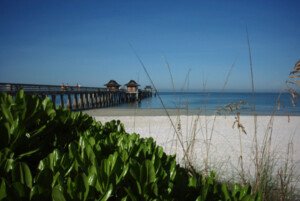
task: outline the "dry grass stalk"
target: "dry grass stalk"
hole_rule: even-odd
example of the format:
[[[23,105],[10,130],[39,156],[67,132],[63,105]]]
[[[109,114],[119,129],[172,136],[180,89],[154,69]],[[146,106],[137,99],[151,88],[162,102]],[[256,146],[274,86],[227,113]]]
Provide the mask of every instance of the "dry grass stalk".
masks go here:
[[[277,98],[276,104],[273,111],[270,119],[268,123],[268,126],[264,135],[262,146],[260,149],[260,156],[255,158],[258,162],[256,168],[256,176],[255,189],[260,189],[263,193],[264,199],[268,199],[268,195],[272,190],[269,186],[267,182],[269,182],[269,177],[272,177],[272,166],[271,161],[272,163],[271,148],[272,140],[273,126],[275,114],[276,110],[278,110],[283,107],[284,107],[281,102],[280,99],[284,91],[285,92],[289,92],[291,101],[294,107],[296,104],[296,100],[299,96],[299,92],[296,90],[299,90],[299,86],[297,85],[292,86],[290,85],[300,80],[295,81],[295,78],[299,78],[291,75],[296,73],[300,73],[299,69],[300,61],[298,61],[295,66],[293,71],[290,74],[286,82],[287,87],[280,92]],[[281,183],[281,186],[285,185],[289,185],[290,180],[282,176],[281,171],[277,172]],[[288,123],[289,121],[289,113],[288,115]]]
[[[274,165],[274,159],[272,159],[272,155],[271,146],[275,111],[281,109],[279,108],[284,107],[280,101],[281,94],[285,91],[289,91],[293,105],[296,105],[296,100],[300,95],[296,88],[300,88],[299,81],[300,76],[296,75],[296,74],[300,73],[300,61],[297,62],[294,69],[290,74],[289,79],[287,82],[287,89],[281,91],[277,99],[276,105],[269,121],[267,129],[263,138],[262,145],[260,148],[257,137],[257,115],[255,107],[255,100],[253,70],[250,43],[247,29],[247,35],[249,54],[251,74],[253,103],[254,125],[254,135],[253,139],[254,143],[254,157],[255,171],[254,192],[256,193],[258,189],[262,191],[266,200],[267,195],[270,190],[270,181],[272,181],[272,173]],[[180,103],[178,109],[178,119],[177,124],[173,122],[161,98],[158,93],[158,96],[175,132],[177,140],[180,144],[184,154],[184,158],[190,168],[194,171],[191,162],[196,138],[197,124],[200,120],[199,115],[197,117],[192,127],[192,136],[185,141],[189,142],[185,145],[182,133],[182,127],[180,117]],[[239,109],[239,104],[244,104],[243,102],[237,103],[233,103],[223,106],[223,108],[217,110],[214,117],[212,127],[210,134],[208,132],[207,125],[208,125],[206,109],[206,93],[205,89],[206,83],[204,83],[203,91],[204,97],[205,129],[205,139],[206,153],[204,173],[208,174],[209,166],[209,157],[211,142],[213,135],[216,116],[222,113],[221,110],[225,111],[226,115],[231,112]],[[241,131],[246,134],[244,126],[240,123],[239,112],[235,120],[233,127],[236,125],[239,130],[240,148],[240,156],[242,176],[242,184],[245,184],[242,149]],[[283,170],[278,171],[278,176],[280,179],[280,185],[285,187],[285,185],[291,181],[291,178],[285,175]],[[135,53],[139,60],[154,88],[156,91],[156,89],[143,63],[137,54]],[[166,61],[171,77],[173,89],[174,89],[174,95],[176,98],[176,93],[174,85],[174,81],[172,75],[168,62]],[[223,93],[231,72],[235,63],[234,62],[226,78],[222,92]],[[188,103],[186,103],[187,115],[188,113]],[[189,129],[187,123],[187,135]],[[201,131],[203,129],[200,125]],[[222,94],[221,97],[219,101],[222,99]],[[185,85],[187,77],[184,84]]]
[[[289,75],[288,79],[286,81],[287,88],[283,90],[289,92],[291,101],[294,107],[297,103],[297,98],[298,100],[300,96],[300,92],[296,90],[298,89],[298,90],[300,89],[300,85],[297,83],[300,83],[300,75],[294,75],[296,74],[300,74],[300,59],[295,65],[293,70]]]
[[[208,166],[209,155],[211,144],[212,139],[214,130],[214,128],[217,116],[217,113],[215,113],[213,122],[212,127],[209,138],[208,139],[207,130],[207,120],[206,105],[206,101],[204,97],[205,112],[206,126],[206,137],[205,141],[207,142],[206,145],[206,152],[205,167],[205,171],[208,176]],[[237,56],[231,67],[226,77],[222,90],[218,105],[220,105],[221,99],[222,101],[223,94],[225,90],[227,84],[232,71],[236,63],[238,57]],[[206,82],[205,85],[203,88],[203,91],[205,95],[205,90]]]
[[[247,134],[243,125],[241,124],[240,119],[240,114],[241,113],[237,112],[237,117],[235,117],[235,120],[232,126],[232,128],[236,127],[234,126],[237,125],[237,128],[243,130],[241,131],[245,134]]]
[[[164,109],[171,124],[175,132],[180,145],[183,151],[183,153],[187,153],[182,140],[180,137],[180,133],[178,132],[174,123],[171,118],[169,113],[157,89],[148,72],[146,67],[139,56],[138,55],[134,48],[130,45],[135,54],[139,61],[141,65],[152,85],[155,91],[157,91],[157,95]],[[195,172],[196,172],[192,165],[188,155],[185,154],[184,156],[185,160],[188,165],[187,167],[190,171]]]
[[[226,116],[235,111],[238,111],[240,109],[240,105],[248,106],[250,107],[252,106],[248,103],[243,101],[236,101],[238,102],[234,102],[227,104],[216,110],[216,114],[218,115],[222,115],[222,114],[226,115]]]
[[[236,124],[239,131],[240,148],[240,159],[241,169],[242,185],[243,187],[245,184],[245,178],[244,174],[243,159],[242,144],[241,133],[241,129],[244,134],[247,134],[243,125],[241,124],[240,119],[240,114],[238,111],[237,115],[238,116],[234,118],[236,119],[234,122],[232,127],[233,129]]]
[[[295,190],[295,182],[293,181],[294,173],[294,169],[295,167],[293,161],[293,155],[294,151],[293,144],[294,143],[290,142],[287,149],[287,153],[286,160],[284,166],[278,170],[278,177],[279,181],[278,183],[278,187],[280,194],[280,201],[288,200],[286,199],[291,196]]]
[[[255,193],[257,192],[260,180],[259,180],[261,172],[260,172],[258,156],[259,153],[257,135],[257,115],[255,107],[255,94],[254,81],[253,70],[252,59],[250,43],[248,31],[248,29],[246,26],[247,39],[248,45],[249,59],[250,63],[251,79],[251,84],[253,103],[254,121],[254,139],[255,155],[255,159],[256,173],[257,177],[255,187]]]

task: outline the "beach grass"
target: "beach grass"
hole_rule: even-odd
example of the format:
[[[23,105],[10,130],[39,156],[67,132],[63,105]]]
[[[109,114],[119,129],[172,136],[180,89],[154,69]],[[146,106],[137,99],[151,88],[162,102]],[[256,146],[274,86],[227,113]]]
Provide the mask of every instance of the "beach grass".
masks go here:
[[[204,107],[196,111],[189,109],[189,102],[182,103],[180,93],[176,92],[171,69],[167,60],[163,57],[165,64],[168,69],[174,95],[174,99],[178,101],[176,109],[167,109],[141,58],[135,53],[150,81],[164,109],[134,109],[134,115],[133,131],[143,135],[144,130],[143,121],[147,122],[148,133],[170,154],[177,153],[177,161],[183,166],[189,170],[191,175],[196,172],[208,177],[211,170],[216,172],[218,180],[230,183],[239,182],[242,186],[250,184],[254,193],[262,192],[264,200],[295,200],[300,199],[299,190],[300,173],[299,168],[299,150],[295,151],[296,142],[300,140],[296,132],[300,121],[300,116],[276,116],[276,112],[284,107],[280,100],[281,96],[285,91],[290,94],[292,104],[296,105],[300,87],[299,83],[300,61],[296,63],[277,99],[272,114],[264,116],[257,115],[255,104],[255,92],[251,51],[249,38],[247,35],[249,53],[251,84],[253,100],[252,106],[242,100],[224,105],[220,105],[222,98],[222,94],[219,100],[219,105],[214,114],[207,113],[206,102],[206,81],[203,81]],[[125,124],[130,130],[130,125],[126,125],[126,118],[133,115],[127,109],[102,109],[102,114],[93,111],[87,112],[93,116],[103,116],[97,119],[114,118],[120,118]],[[254,113],[242,117],[239,112],[240,105],[250,106]],[[235,59],[225,79],[221,95],[225,90],[231,73],[234,68],[237,59]],[[189,70],[185,78],[184,84],[180,91],[181,92],[188,88]],[[184,109],[178,106],[182,104],[186,105]],[[279,141],[279,136],[286,140]],[[160,125],[165,129],[156,128]],[[294,138],[287,139],[294,134]],[[297,160],[295,163],[295,152]]]
[[[258,129],[257,114],[255,106],[255,92],[253,71],[252,58],[248,31],[246,29],[249,54],[250,71],[252,95],[253,99],[251,107],[253,111],[253,134],[251,158],[254,166],[254,173],[249,169],[244,166],[243,147],[242,139],[243,134],[247,134],[246,129],[240,121],[239,104],[250,105],[242,100],[238,102],[225,105],[216,111],[209,129],[208,122],[208,116],[206,112],[206,100],[204,95],[204,108],[199,110],[198,114],[195,119],[189,122],[189,116],[188,101],[186,104],[186,109],[177,108],[177,116],[176,121],[171,120],[168,109],[165,106],[144,64],[135,51],[135,53],[149,79],[157,93],[158,96],[174,130],[174,134],[171,142],[175,142],[176,152],[177,154],[177,143],[179,143],[182,150],[184,163],[187,169],[194,171],[200,171],[203,175],[208,176],[210,171],[215,169],[212,164],[210,159],[212,142],[216,120],[218,115],[225,111],[225,115],[235,112],[236,116],[232,127],[236,126],[238,130],[239,146],[239,155],[238,159],[240,167],[238,173],[241,185],[251,184],[255,194],[260,190],[263,194],[265,200],[291,200],[295,192],[296,186],[299,181],[299,175],[294,174],[295,165],[293,162],[293,142],[287,144],[287,154],[284,163],[277,163],[277,159],[276,155],[272,149],[272,144],[274,121],[276,111],[280,109],[280,99],[282,92],[287,91],[291,94],[291,102],[296,106],[296,100],[300,94],[298,91],[300,88],[299,82],[300,62],[299,60],[291,72],[286,82],[287,86],[282,90],[277,99],[272,115],[271,115],[264,133],[261,139],[258,139]],[[202,136],[204,144],[205,155],[204,164],[204,168],[194,168],[195,141]],[[181,105],[181,97],[177,97],[172,74],[168,61],[163,57],[169,72],[175,99],[180,101],[177,105]],[[225,89],[237,59],[236,58],[226,77],[221,94],[223,94]],[[185,114],[187,115],[186,119],[185,132],[183,129],[183,122],[180,117]],[[204,124],[201,122],[200,113],[204,115]],[[203,87],[203,95],[205,93],[206,83],[204,80]],[[184,83],[188,82],[189,70],[185,79]],[[186,138],[182,137],[184,132]],[[200,124],[200,130],[197,128]],[[221,102],[222,95],[219,100]],[[281,122],[285,124],[289,122]]]

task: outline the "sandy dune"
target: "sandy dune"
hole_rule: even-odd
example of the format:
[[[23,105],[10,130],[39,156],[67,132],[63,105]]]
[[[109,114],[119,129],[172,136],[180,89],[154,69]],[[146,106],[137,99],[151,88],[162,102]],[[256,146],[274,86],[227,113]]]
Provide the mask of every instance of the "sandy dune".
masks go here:
[[[185,151],[190,146],[189,156],[194,166],[201,170],[204,168],[204,162],[206,155],[207,145],[212,132],[212,136],[209,157],[209,164],[212,170],[216,171],[220,179],[239,179],[240,167],[239,159],[240,151],[239,130],[236,126],[232,128],[233,122],[236,120],[234,116],[217,116],[214,122],[214,116],[180,115],[180,129],[182,131],[177,133],[183,143]],[[168,116],[163,115],[162,111],[148,112],[147,116],[143,116],[143,112],[138,113],[131,110],[123,110],[119,111],[115,109],[111,110],[107,109],[103,111],[98,110],[86,112],[95,117],[96,121],[106,122],[115,119],[119,119],[125,126],[127,133],[138,133],[142,137],[153,137],[156,141],[158,145],[162,146],[168,154],[177,154],[177,161],[183,165],[183,150],[181,145],[177,139],[174,127],[178,130],[179,122],[179,116],[174,115],[176,112],[171,116],[172,124]],[[276,174],[279,167],[282,166],[287,157],[286,153],[289,143],[293,142],[293,160],[297,174],[300,174],[300,116],[291,116],[288,123],[288,116],[275,116],[272,128],[272,143],[271,152],[276,166],[273,172]],[[250,178],[254,171],[254,148],[253,144],[254,130],[254,116],[240,116],[240,123],[245,127],[246,135],[241,131],[244,167],[246,171],[245,174]],[[261,147],[271,116],[257,116],[257,131],[258,141]],[[190,142],[193,136],[195,142],[192,150]]]

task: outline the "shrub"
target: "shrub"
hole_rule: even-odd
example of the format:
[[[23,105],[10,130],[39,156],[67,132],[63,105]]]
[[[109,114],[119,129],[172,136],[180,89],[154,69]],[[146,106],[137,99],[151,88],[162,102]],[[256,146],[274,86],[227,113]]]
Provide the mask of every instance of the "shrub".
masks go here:
[[[214,179],[215,175],[211,171],[210,176],[205,177],[197,173],[192,173],[176,164],[175,155],[171,156],[165,154],[162,147],[158,146],[152,138],[140,138],[138,134],[126,134],[123,124],[116,120],[102,124],[91,117],[80,112],[74,113],[60,107],[56,110],[50,99],[43,100],[37,96],[26,95],[23,91],[19,91],[14,99],[5,93],[0,94],[0,132],[1,136],[0,149],[0,200],[200,200],[261,200],[261,194],[253,195],[250,186],[242,187],[236,183],[230,192],[225,183],[219,183]]]

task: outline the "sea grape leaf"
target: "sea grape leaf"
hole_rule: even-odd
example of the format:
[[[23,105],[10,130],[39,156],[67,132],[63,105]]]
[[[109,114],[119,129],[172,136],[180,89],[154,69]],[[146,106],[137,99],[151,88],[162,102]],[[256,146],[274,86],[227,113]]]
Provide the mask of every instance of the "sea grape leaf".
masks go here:
[[[147,176],[148,183],[152,183],[155,182],[156,175],[155,172],[154,166],[152,162],[153,161],[151,161],[147,159],[147,160],[144,161],[143,166],[144,168],[141,170],[147,170],[146,172],[142,171],[142,175],[147,175]]]
[[[223,183],[221,189],[225,198],[225,200],[230,200],[230,197],[228,189],[226,183]]]
[[[249,187],[250,186],[246,185],[240,190],[240,195],[239,199],[241,200],[242,198],[248,194]]]
[[[130,186],[128,188],[124,187],[124,189],[128,195],[126,196],[129,196],[132,201],[138,201],[138,198],[136,197],[136,193],[133,192]]]
[[[89,185],[95,187],[97,180],[97,175],[96,174],[92,172],[93,173],[90,173],[88,177],[88,181]]]
[[[6,186],[6,184],[4,178],[1,178],[0,193],[0,200],[1,200],[6,197],[7,197]]]
[[[46,189],[50,189],[53,187],[51,187],[53,180],[53,173],[50,168],[46,168],[40,172],[39,173],[36,180],[36,183],[40,186]]]
[[[23,184],[19,182],[16,182],[12,184],[13,187],[16,191],[18,193],[18,197],[23,197],[23,198],[28,196],[30,192],[30,189]]]
[[[89,188],[88,177],[84,174],[86,173],[83,173],[81,174],[77,176],[76,175],[75,182],[75,193],[77,193],[77,197],[81,200],[86,200],[89,192]]]
[[[170,168],[169,175],[170,173],[170,180],[173,181],[174,181],[176,174],[176,162],[174,159],[171,163]]]
[[[256,196],[256,201],[262,201],[263,200],[263,196],[261,191],[259,191]]]
[[[31,172],[28,166],[25,162],[20,162],[16,164],[15,168],[12,169],[12,175],[13,181],[17,182],[21,182],[21,183],[26,185],[27,187],[32,188],[32,177]]]
[[[234,184],[232,191],[232,195],[234,198],[237,194],[238,196],[239,191],[240,193],[241,187],[239,184]]]
[[[99,200],[101,201],[105,201],[108,200],[111,195],[112,195],[113,191],[113,184],[110,184],[108,189],[107,190],[102,196]]]
[[[197,178],[195,177],[191,177],[189,178],[189,182],[188,186],[191,187],[195,188],[196,190],[197,186]]]
[[[66,200],[62,192],[56,187],[54,189],[53,187],[52,194],[52,199],[55,201],[65,201]]]

